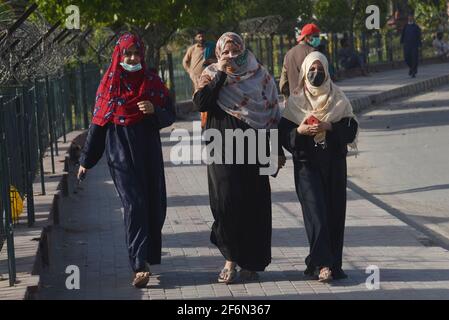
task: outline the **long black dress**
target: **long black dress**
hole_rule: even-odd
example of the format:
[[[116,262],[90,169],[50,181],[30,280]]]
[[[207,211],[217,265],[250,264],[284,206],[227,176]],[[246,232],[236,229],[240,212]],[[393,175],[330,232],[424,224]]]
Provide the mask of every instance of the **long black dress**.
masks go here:
[[[210,239],[212,243],[216,245],[226,260],[235,262],[242,268],[253,271],[262,271],[271,263],[271,238],[272,226],[271,193],[268,175],[260,175],[260,162],[253,164],[248,164],[248,145],[245,144],[244,164],[207,164],[210,205],[214,220]],[[226,73],[219,71],[215,79],[194,95],[194,102],[201,112],[208,112],[206,129],[217,129],[223,138],[223,149],[222,157],[223,161],[228,156],[224,148],[225,138],[225,129],[231,129],[254,130],[257,137],[257,130],[252,128],[242,121],[223,111],[217,104],[218,94],[226,79]],[[265,142],[269,144],[269,136]],[[236,155],[234,151],[233,161]]]
[[[161,231],[166,217],[166,191],[163,160],[159,129],[171,125],[174,121],[174,106],[168,98],[167,105],[163,108],[155,107],[155,113],[132,125],[123,126],[110,123],[104,126],[94,124],[90,125],[87,137],[80,160],[80,164],[87,169],[92,168],[99,160],[105,151],[110,172],[124,208],[124,217],[126,240],[130,264],[134,272],[139,272],[145,270],[147,264],[161,264]]]
[[[298,198],[301,204],[305,227],[310,247],[310,252],[305,261],[307,266],[307,273],[312,273],[317,268],[325,266],[330,267],[335,278],[345,277],[342,268],[342,258],[346,210],[347,163],[346,165],[347,145],[355,140],[358,124],[352,118],[344,118],[340,121],[332,124],[333,130],[326,133],[326,143],[327,147],[323,149],[320,145],[316,146],[313,137],[298,134],[297,129],[298,125],[282,117],[279,127],[279,132],[281,143],[293,156],[295,185]]]

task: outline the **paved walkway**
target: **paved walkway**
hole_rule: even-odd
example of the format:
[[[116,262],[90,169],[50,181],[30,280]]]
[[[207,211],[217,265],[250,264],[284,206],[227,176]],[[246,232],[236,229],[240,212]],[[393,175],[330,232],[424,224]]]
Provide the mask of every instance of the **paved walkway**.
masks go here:
[[[351,100],[365,97],[369,95],[377,94],[393,90],[400,87],[412,85],[424,81],[432,79],[439,76],[448,75],[449,73],[449,63],[442,63],[440,64],[433,64],[420,66],[416,78],[411,78],[408,74],[408,69],[397,69],[376,73],[372,73],[368,76],[345,79],[336,83],[345,91],[345,92]]]
[[[307,246],[300,208],[294,190],[291,161],[276,179],[272,179],[273,225],[273,261],[259,282],[248,284],[221,285],[216,283],[216,276],[224,261],[217,249],[208,242],[212,218],[208,203],[206,169],[204,165],[192,165],[174,166],[169,160],[170,147],[175,143],[169,141],[169,128],[163,131],[163,140],[168,190],[168,214],[164,230],[163,264],[152,269],[155,274],[148,289],[138,290],[130,287],[131,273],[126,256],[121,206],[104,161],[91,171],[81,190],[63,199],[61,206],[61,225],[51,227],[50,266],[42,272],[38,299],[113,299],[234,298],[303,299],[366,298],[392,299],[415,298],[438,298],[449,299],[448,251],[434,245],[433,241],[352,191],[348,190],[348,215],[344,266],[351,278],[328,285],[305,280],[302,275]],[[352,99],[360,100],[358,107],[369,104],[373,95],[391,97],[392,93],[408,94],[422,91],[429,87],[446,82],[449,71],[449,63],[421,66],[417,79],[408,78],[406,69],[375,73],[370,76],[343,80],[338,83]],[[41,234],[42,227],[39,223],[35,229],[16,230],[18,271],[32,269],[24,267],[33,261],[37,242],[33,240]],[[18,275],[21,283],[12,288],[0,279],[0,298],[21,299],[28,283],[37,277],[22,272]],[[66,267],[73,264],[79,266],[81,273],[81,289],[72,291],[65,289]],[[380,269],[381,290],[368,290],[364,283],[367,277],[365,270],[368,265],[377,265]],[[42,212],[42,224],[47,225],[49,201],[36,194],[35,200]],[[192,122],[178,122],[173,127],[191,129]],[[56,189],[56,184],[50,175],[47,190]],[[349,167],[350,176],[355,170],[356,158]],[[0,255],[2,266],[5,259]]]
[[[121,207],[104,159],[91,171],[81,190],[65,200],[60,226],[53,229],[50,261],[54,262],[41,276],[42,287],[37,297],[41,299],[227,299],[234,298],[301,299],[449,299],[449,271],[447,267],[449,252],[439,247],[432,246],[430,240],[420,233],[349,190],[344,268],[349,275],[349,279],[323,284],[305,279],[302,274],[305,267],[304,260],[308,250],[305,232],[299,204],[294,191],[292,162],[288,161],[286,168],[282,170],[276,179],[271,178],[273,211],[272,263],[256,283],[225,285],[216,283],[217,274],[224,263],[220,253],[208,240],[212,219],[208,203],[206,169],[205,165],[189,165],[175,166],[169,161],[170,149],[174,142],[169,141],[169,130],[163,130],[163,143],[168,191],[168,214],[164,229],[162,265],[153,267],[153,275],[148,289],[135,289],[130,286],[131,276],[125,248]],[[65,285],[65,267],[72,264],[79,266],[81,274],[81,290],[66,290]],[[377,265],[380,270],[380,290],[370,290],[364,285],[368,275],[364,272],[369,265]],[[175,123],[175,127],[191,129],[192,122]]]

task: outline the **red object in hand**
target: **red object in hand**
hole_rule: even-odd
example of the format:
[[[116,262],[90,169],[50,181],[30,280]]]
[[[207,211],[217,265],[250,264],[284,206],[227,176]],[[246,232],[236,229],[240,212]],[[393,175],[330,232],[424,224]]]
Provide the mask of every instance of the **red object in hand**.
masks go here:
[[[308,125],[312,125],[319,124],[320,122],[320,120],[314,116],[312,115],[306,120],[306,124]]]

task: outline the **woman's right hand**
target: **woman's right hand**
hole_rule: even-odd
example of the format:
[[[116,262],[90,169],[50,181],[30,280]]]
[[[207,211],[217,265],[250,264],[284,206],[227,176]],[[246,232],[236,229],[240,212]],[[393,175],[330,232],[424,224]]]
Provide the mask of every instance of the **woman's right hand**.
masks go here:
[[[300,135],[313,136],[317,134],[318,133],[315,127],[316,126],[308,125],[303,122],[299,127],[298,125],[297,131]]]
[[[83,180],[85,177],[87,173],[87,169],[80,165],[77,176],[78,180]]]
[[[225,57],[223,58],[221,58],[217,63],[217,69],[224,72],[229,65],[229,58]]]

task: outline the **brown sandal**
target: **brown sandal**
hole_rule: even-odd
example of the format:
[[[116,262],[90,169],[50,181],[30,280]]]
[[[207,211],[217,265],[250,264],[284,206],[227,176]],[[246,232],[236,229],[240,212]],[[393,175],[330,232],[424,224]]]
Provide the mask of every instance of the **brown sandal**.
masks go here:
[[[149,281],[151,273],[149,272],[137,272],[135,275],[135,277],[132,284],[137,288],[145,288],[147,285]]]

